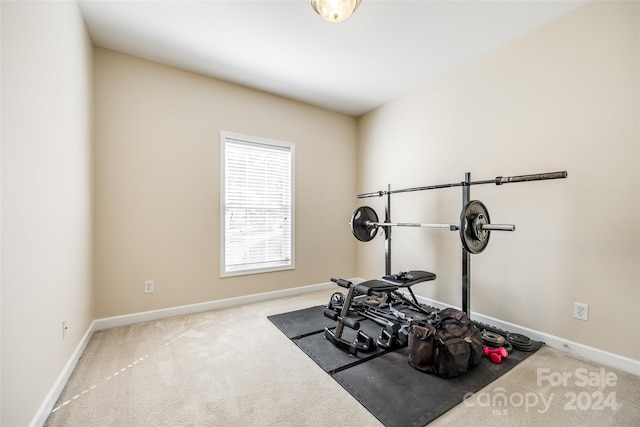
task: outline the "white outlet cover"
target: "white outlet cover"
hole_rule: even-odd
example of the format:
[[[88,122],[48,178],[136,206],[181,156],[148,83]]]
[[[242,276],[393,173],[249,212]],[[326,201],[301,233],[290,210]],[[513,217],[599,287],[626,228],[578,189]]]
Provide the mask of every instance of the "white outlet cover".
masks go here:
[[[580,320],[588,320],[588,304],[574,302],[573,313],[573,317]]]
[[[144,282],[144,292],[147,293],[153,293],[154,291],[154,282],[153,280],[149,280]]]

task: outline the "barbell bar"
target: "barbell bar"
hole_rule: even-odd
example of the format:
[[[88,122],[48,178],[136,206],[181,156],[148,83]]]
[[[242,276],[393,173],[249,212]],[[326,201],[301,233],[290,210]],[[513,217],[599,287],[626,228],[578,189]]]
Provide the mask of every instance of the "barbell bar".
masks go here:
[[[453,231],[458,231],[458,226],[454,224],[437,224],[415,223],[400,223],[372,222],[368,221],[367,224],[368,226],[389,227],[399,226],[402,227],[411,227],[434,228],[448,228]]]
[[[559,171],[557,172],[549,172],[516,176],[511,176],[507,177],[499,176],[493,179],[467,182],[460,182],[407,188],[395,190],[380,191],[369,193],[364,193],[357,196],[359,198],[380,197],[384,195],[419,191],[458,187],[464,187],[474,185],[490,184],[501,185],[511,183],[525,182],[567,178],[568,174],[567,171]]]
[[[482,202],[474,200],[466,204],[461,213],[460,224],[408,223],[402,223],[380,222],[374,209],[368,206],[363,206],[356,209],[352,215],[350,222],[351,230],[357,240],[367,242],[375,238],[380,228],[397,227],[446,228],[452,231],[459,231],[461,241],[466,250],[475,254],[482,252],[487,246],[491,231],[515,231],[515,224],[491,224],[488,210]]]

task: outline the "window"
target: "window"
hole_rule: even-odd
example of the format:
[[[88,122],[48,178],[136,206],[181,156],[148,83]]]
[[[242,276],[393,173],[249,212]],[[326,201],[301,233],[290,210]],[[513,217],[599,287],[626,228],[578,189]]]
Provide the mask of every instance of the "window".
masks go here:
[[[294,269],[294,213],[293,208],[294,144],[269,140],[225,132],[221,132],[221,219],[221,277],[290,269]]]

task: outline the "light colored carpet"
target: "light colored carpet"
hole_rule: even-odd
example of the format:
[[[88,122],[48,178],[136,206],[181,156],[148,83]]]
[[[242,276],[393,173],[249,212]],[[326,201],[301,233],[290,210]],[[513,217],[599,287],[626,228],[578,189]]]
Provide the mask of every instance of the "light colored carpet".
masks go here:
[[[46,426],[380,426],[380,422],[268,321],[267,316],[327,303],[334,289],[304,295],[115,328],[95,333],[47,421]],[[640,426],[640,378],[569,357],[544,347],[501,378],[434,421],[431,426],[457,425],[480,426]],[[565,383],[555,384],[551,381],[566,373],[571,375]],[[595,378],[604,374],[609,383]],[[582,377],[589,379],[590,384],[583,385]]]

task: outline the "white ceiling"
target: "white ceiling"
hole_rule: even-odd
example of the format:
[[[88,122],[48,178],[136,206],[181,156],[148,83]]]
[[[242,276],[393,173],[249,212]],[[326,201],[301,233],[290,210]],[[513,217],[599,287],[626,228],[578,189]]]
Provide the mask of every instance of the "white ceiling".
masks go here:
[[[358,116],[485,54],[583,5],[587,1],[517,0],[486,1],[482,0],[412,0],[365,0],[349,19],[341,23],[328,23],[312,10],[309,0],[270,1],[266,0],[202,1],[111,1],[79,0],[93,44],[351,115]]]

